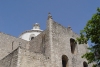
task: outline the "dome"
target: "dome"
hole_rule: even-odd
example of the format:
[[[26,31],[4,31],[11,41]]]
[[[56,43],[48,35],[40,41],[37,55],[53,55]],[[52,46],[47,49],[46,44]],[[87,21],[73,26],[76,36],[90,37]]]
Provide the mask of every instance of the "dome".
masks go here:
[[[19,37],[19,38],[29,41],[35,39],[33,38],[40,34],[43,30],[40,29],[40,27],[39,23],[35,23],[33,26],[33,29],[23,32]]]

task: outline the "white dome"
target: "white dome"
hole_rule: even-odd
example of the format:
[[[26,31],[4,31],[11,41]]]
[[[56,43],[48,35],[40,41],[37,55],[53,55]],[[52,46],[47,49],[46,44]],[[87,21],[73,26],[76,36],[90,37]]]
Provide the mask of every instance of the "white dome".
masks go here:
[[[31,40],[42,32],[41,28],[40,30],[40,25],[37,23],[35,23],[32,30],[29,30],[22,33],[19,37],[19,38],[29,41]]]

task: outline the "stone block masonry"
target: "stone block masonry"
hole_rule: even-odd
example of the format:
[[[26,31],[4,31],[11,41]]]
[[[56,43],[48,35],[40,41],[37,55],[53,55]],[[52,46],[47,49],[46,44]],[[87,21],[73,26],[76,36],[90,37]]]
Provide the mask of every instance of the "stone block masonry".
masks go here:
[[[45,30],[35,37],[30,40],[32,41],[26,41],[22,39],[18,38],[2,33],[0,33],[0,67],[82,67],[85,65],[82,63],[86,62],[86,59],[81,58],[82,55],[87,52],[87,44],[81,45],[80,45],[75,41],[77,37],[79,37],[80,36],[76,34],[72,31],[71,27],[65,28],[67,27],[64,27],[60,24],[59,24],[53,20],[51,14],[50,16],[50,12],[47,20],[47,26],[46,30]]]
[[[10,53],[14,50],[20,45],[24,47],[25,49],[27,47],[28,43],[29,42],[22,39],[18,38],[5,34],[1,32],[0,33],[0,59],[1,59]]]

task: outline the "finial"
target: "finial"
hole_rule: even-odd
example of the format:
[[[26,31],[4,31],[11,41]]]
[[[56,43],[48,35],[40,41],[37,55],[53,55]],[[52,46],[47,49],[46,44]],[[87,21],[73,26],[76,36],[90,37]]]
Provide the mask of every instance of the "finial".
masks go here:
[[[48,20],[49,18],[53,19],[50,12],[48,14]]]
[[[68,29],[72,30],[70,26],[68,26]]]

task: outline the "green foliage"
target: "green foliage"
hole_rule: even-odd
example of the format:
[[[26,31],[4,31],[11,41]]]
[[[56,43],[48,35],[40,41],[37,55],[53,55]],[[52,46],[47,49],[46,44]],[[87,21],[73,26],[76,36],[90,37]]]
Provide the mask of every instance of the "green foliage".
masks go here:
[[[89,49],[89,52],[83,55],[82,58],[86,58],[88,60],[88,64],[89,63],[95,62],[96,64],[93,65],[93,67],[97,67],[100,62],[100,8],[97,8],[97,13],[94,14],[90,20],[89,20],[84,28],[80,33],[80,38],[77,38],[78,43],[81,44],[85,44],[83,43],[87,44],[87,41],[92,41],[90,42],[95,44],[94,45],[87,49]]]

